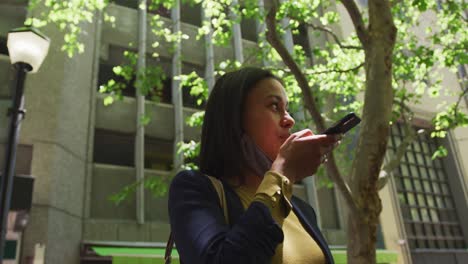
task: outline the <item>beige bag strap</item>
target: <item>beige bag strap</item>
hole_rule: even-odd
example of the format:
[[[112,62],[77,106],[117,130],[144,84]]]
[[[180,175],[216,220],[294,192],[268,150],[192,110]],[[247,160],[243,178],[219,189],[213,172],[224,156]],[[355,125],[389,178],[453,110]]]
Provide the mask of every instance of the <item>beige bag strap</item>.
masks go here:
[[[220,205],[223,210],[225,221],[226,224],[229,224],[228,211],[226,198],[224,188],[222,182],[218,179],[212,176],[206,175],[209,178],[213,185],[218,195]]]
[[[226,224],[229,224],[228,211],[226,198],[223,185],[221,181],[218,179],[214,177],[207,175],[206,176],[208,177],[216,191],[218,195],[218,196],[221,208],[222,207],[225,220]],[[174,238],[172,232],[171,232],[169,236],[168,243],[167,241],[165,252],[165,264],[170,264],[172,260],[171,253],[172,255],[172,251],[174,244]]]

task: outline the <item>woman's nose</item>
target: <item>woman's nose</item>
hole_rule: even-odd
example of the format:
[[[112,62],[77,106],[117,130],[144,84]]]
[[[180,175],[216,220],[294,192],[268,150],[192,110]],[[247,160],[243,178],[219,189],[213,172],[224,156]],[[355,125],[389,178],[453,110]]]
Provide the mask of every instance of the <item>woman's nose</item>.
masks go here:
[[[295,123],[295,121],[291,115],[287,112],[286,112],[282,120],[282,126],[288,128],[292,128]]]

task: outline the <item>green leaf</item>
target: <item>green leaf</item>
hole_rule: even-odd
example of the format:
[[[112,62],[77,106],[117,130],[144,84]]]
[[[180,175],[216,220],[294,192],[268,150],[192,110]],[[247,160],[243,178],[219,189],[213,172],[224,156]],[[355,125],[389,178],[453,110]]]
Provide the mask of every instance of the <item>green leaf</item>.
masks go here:
[[[150,123],[151,119],[151,117],[149,115],[145,114],[144,114],[140,116],[140,123],[144,126],[148,125]]]
[[[104,105],[106,106],[110,105],[114,102],[114,98],[111,96],[106,96],[103,100]]]
[[[113,72],[117,75],[121,75],[122,73],[122,67],[120,66],[117,66],[113,67]]]
[[[420,12],[421,11],[426,11],[428,7],[428,5],[427,0],[413,0],[412,4],[418,8]]]
[[[433,153],[432,158],[432,160],[434,160],[438,158],[443,158],[447,156],[448,155],[448,151],[445,147],[441,146],[439,146],[437,150]]]

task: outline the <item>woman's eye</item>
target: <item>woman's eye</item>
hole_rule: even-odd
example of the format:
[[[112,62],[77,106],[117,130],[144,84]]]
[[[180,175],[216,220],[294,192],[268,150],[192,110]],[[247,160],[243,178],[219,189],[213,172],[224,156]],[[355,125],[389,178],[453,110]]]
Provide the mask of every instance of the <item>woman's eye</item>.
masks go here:
[[[272,103],[271,106],[272,109],[276,111],[279,110],[279,104],[277,103]]]

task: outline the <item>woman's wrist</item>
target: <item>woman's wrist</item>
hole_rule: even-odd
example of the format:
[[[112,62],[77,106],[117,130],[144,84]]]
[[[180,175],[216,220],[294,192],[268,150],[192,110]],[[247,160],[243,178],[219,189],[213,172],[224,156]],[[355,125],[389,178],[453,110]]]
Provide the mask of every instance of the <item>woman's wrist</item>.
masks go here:
[[[273,163],[271,167],[270,171],[275,172],[286,177],[293,183],[295,182],[294,172],[293,174],[292,171],[288,170],[286,164],[285,159],[281,157],[277,157]]]
[[[271,211],[273,216],[283,218],[288,215],[292,207],[290,200],[292,196],[292,182],[288,178],[281,174],[277,172],[269,170],[271,171],[266,172],[264,177],[255,195],[254,201],[258,201],[264,203]]]

